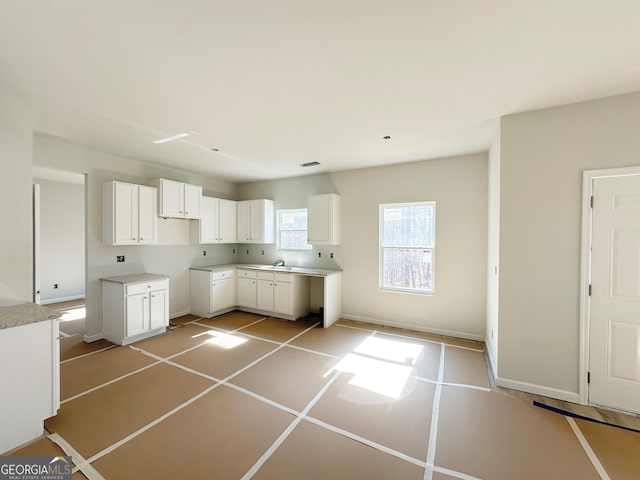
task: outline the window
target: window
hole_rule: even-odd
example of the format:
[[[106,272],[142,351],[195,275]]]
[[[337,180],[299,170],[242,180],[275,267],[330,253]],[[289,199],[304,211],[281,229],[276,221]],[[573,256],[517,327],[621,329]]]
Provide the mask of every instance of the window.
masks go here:
[[[434,294],[435,215],[435,202],[419,202],[417,203],[387,204],[380,205],[380,289],[385,290],[392,290],[413,293]]]
[[[278,250],[311,250],[312,246],[307,243],[308,238],[307,229],[307,209],[287,209],[285,210],[278,210],[277,214],[278,246]]]

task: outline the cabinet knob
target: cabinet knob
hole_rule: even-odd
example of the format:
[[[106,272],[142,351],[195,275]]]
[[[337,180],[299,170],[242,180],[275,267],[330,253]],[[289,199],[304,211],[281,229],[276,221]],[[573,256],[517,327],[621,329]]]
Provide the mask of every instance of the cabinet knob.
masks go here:
[[[140,240],[144,240],[144,238],[142,237],[140,237]]]
[[[185,211],[185,214],[189,214],[189,212],[187,211]]]

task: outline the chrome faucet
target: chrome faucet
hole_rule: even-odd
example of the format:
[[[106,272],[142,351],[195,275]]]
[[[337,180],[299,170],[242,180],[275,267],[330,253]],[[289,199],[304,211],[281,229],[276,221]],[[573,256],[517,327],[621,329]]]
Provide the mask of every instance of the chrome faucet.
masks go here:
[[[276,260],[274,264],[275,267],[281,266],[285,266],[285,261],[281,259],[277,260]]]

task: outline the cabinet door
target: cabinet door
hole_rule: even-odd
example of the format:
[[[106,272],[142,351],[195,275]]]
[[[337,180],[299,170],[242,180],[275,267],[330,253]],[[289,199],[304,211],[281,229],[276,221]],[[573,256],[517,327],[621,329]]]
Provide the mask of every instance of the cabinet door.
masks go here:
[[[184,184],[170,180],[165,179],[161,179],[160,216],[167,217],[184,217]]]
[[[274,302],[273,311],[279,313],[290,315],[293,315],[293,283],[286,283],[277,281],[274,285]]]
[[[236,303],[235,297],[234,280],[232,277],[227,279],[223,279],[215,280],[212,285],[212,293],[211,310],[212,312],[234,306]]]
[[[237,278],[237,305],[242,306],[253,308],[256,308],[257,302],[257,291],[256,280],[251,278]]]
[[[206,244],[218,243],[220,235],[218,229],[218,199],[204,196],[201,200],[201,212],[199,230],[199,243]]]
[[[157,224],[157,189],[152,187],[142,186],[138,186],[138,222],[139,244],[153,244],[158,242],[157,233],[158,229]]]
[[[164,290],[158,290],[152,291],[148,294],[149,298],[149,330],[153,330],[167,326],[169,322],[168,299],[168,291],[163,289]]]
[[[200,218],[201,212],[201,207],[202,187],[188,184],[183,184],[184,200],[184,217],[189,218],[196,219]]]
[[[265,222],[264,215],[264,206],[261,200],[250,201],[249,208],[249,237],[252,242],[259,243],[264,241],[264,226]]]
[[[142,293],[144,294],[128,295],[126,299],[126,336],[129,337],[148,332],[149,330],[149,293]]]
[[[218,220],[219,220],[218,225],[219,229],[218,232],[218,236],[220,243],[237,243],[236,228],[236,202],[234,201],[223,199],[219,199]]]
[[[339,208],[340,203],[339,196],[334,194],[308,196],[308,243],[312,244],[327,245],[340,244],[339,233]]]
[[[249,221],[250,215],[250,201],[241,201],[237,203],[237,243],[249,243],[250,241]]]
[[[124,183],[115,183],[114,202],[114,243],[121,245],[138,243],[138,188],[136,185]]]
[[[274,288],[272,280],[258,280],[257,287],[257,308],[261,310],[273,311],[274,301]]]

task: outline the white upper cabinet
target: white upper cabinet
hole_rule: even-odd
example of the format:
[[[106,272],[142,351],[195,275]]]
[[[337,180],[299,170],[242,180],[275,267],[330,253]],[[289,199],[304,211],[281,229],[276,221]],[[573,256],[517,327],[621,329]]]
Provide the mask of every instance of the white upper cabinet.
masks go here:
[[[201,217],[199,222],[198,243],[203,244],[226,243],[236,243],[236,202],[229,200],[203,196],[201,200]]]
[[[340,196],[336,194],[323,194],[308,196],[308,243],[316,245],[336,245],[340,244]]]
[[[202,193],[202,187],[166,179],[159,179],[154,182],[158,185],[159,191],[159,216],[164,217],[198,219],[200,218],[200,208]]]
[[[154,244],[158,243],[157,212],[157,188],[114,181],[103,184],[103,243],[107,245],[123,245]]]
[[[269,244],[274,243],[274,202],[271,200],[260,199],[237,202],[237,243],[256,243]]]
[[[223,199],[218,199],[218,223],[219,243],[237,243],[237,215],[236,202],[234,201]]]

